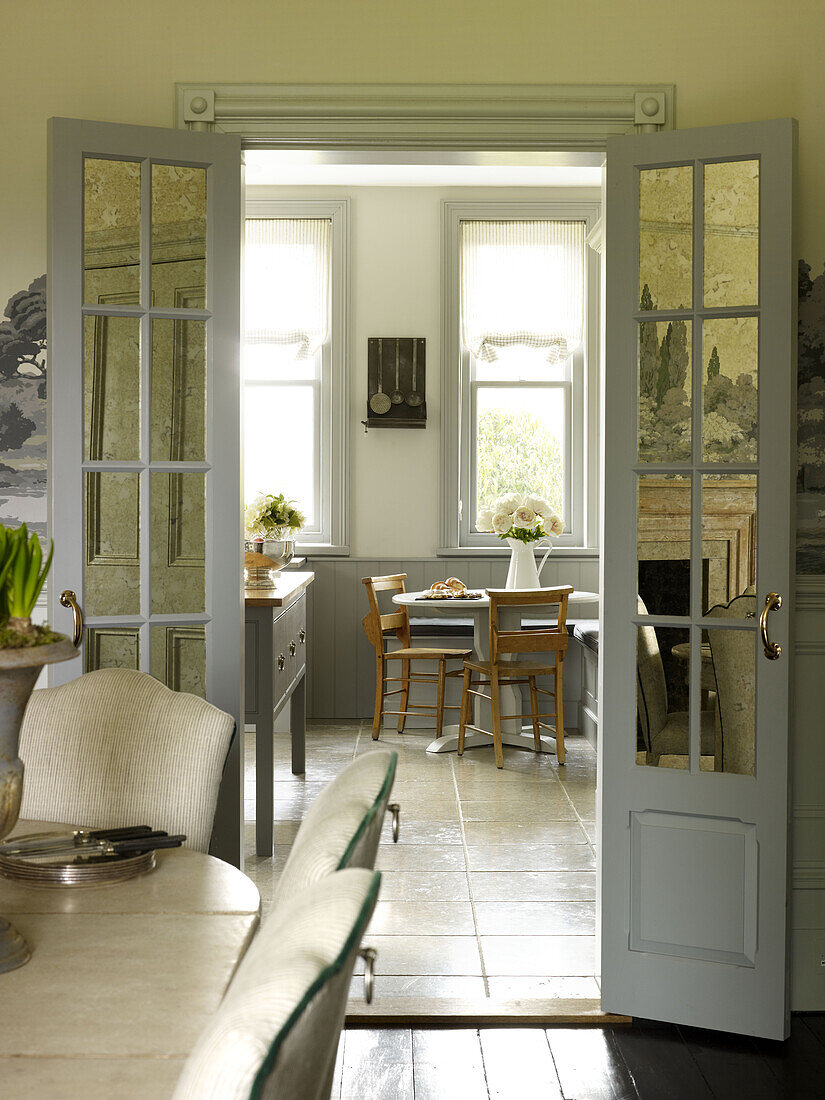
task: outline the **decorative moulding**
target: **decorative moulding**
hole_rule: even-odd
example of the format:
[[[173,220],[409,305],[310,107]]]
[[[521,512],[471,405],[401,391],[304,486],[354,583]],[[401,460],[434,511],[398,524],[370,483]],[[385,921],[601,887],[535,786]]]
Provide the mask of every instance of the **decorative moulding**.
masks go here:
[[[175,125],[241,135],[247,147],[326,148],[419,148],[537,150],[602,150],[608,137],[630,132],[674,128],[675,85],[532,85],[324,84],[318,85],[177,83],[176,88]]]

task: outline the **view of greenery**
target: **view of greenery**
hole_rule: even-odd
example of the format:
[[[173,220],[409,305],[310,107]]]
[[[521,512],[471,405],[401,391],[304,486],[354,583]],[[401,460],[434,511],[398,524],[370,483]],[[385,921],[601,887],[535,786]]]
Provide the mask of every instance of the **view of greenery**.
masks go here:
[[[546,497],[558,514],[563,515],[563,455],[559,439],[549,433],[544,420],[528,412],[494,409],[480,412],[477,425],[477,499],[478,511],[506,492],[533,493]]]

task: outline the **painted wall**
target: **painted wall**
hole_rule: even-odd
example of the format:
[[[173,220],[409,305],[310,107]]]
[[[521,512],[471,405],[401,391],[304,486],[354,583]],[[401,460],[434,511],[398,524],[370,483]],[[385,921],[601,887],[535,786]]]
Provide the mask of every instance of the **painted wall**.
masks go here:
[[[239,0],[230,8],[216,0],[144,0],[140,5],[114,4],[109,0],[35,0],[4,19],[0,95],[3,106],[3,148],[0,175],[0,304],[28,286],[46,269],[46,119],[53,115],[171,126],[175,80],[315,82],[674,82],[677,87],[677,123],[685,127],[794,115],[800,120],[799,254],[818,276],[825,260],[825,208],[820,195],[825,171],[825,70],[821,63],[825,8],[819,0],[780,5],[773,0],[662,0],[654,15],[636,0],[587,0],[575,6],[564,0],[420,0],[414,5],[398,0]],[[825,759],[821,736],[825,598],[820,582],[805,586],[798,623],[794,851],[794,1006],[825,1008],[825,975],[814,956],[825,937]]]

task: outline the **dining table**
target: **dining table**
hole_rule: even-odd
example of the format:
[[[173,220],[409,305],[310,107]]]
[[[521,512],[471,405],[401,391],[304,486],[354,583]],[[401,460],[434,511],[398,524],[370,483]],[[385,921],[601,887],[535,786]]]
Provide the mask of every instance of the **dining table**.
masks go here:
[[[219,1003],[259,924],[260,898],[255,884],[235,866],[186,847],[156,852],[156,868],[128,880],[104,885],[71,886],[31,884],[0,876],[0,913],[25,937],[32,954],[27,964],[0,975],[0,1093],[4,1100],[161,1100],[172,1095],[185,1060]],[[20,820],[10,836],[74,829],[71,825]]]
[[[489,660],[489,598],[485,590],[476,598],[454,597],[446,599],[427,599],[423,590],[395,594],[392,602],[407,609],[410,614],[420,615],[466,617],[471,614],[473,621],[473,642],[474,656],[480,660]],[[534,751],[555,752],[555,738],[550,735],[541,735],[541,750],[536,749],[532,725],[526,727],[519,718],[502,718],[501,733],[503,744]],[[502,714],[521,714],[523,710],[519,688],[502,681],[500,685],[500,702]],[[427,752],[438,753],[458,751],[458,724],[444,726],[441,738],[434,739],[427,747]],[[539,613],[534,607],[529,615],[517,608],[506,608],[499,611],[499,622],[502,628],[508,630],[520,630],[523,621],[538,617]],[[599,596],[597,592],[575,589],[568,598],[568,604],[583,604],[598,605]],[[465,749],[490,744],[490,735],[467,730],[465,736]],[[480,701],[475,699],[476,715],[473,725],[482,725],[478,713]]]

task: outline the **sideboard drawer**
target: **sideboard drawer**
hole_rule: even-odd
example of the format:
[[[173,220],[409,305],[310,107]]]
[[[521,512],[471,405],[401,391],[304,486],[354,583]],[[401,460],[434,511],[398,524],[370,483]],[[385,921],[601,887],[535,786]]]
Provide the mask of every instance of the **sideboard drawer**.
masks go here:
[[[306,597],[302,594],[290,607],[283,610],[273,621],[273,674],[274,678],[273,693],[274,704],[276,708],[290,686],[301,674],[305,668],[306,608]]]

